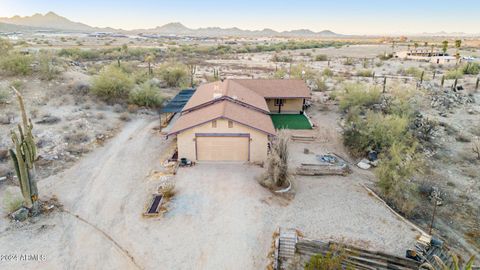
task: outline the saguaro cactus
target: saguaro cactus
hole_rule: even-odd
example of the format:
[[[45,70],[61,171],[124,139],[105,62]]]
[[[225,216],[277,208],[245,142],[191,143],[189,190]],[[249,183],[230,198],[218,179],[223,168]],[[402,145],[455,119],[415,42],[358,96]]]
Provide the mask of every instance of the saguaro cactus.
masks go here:
[[[10,155],[14,165],[24,200],[24,206],[30,210],[34,214],[38,213],[38,191],[35,179],[35,167],[34,163],[37,157],[35,141],[32,132],[33,124],[27,117],[22,96],[13,86],[12,88],[17,96],[22,118],[22,125],[18,124],[18,133],[14,130],[11,131],[11,138],[14,144],[14,149],[10,149]]]

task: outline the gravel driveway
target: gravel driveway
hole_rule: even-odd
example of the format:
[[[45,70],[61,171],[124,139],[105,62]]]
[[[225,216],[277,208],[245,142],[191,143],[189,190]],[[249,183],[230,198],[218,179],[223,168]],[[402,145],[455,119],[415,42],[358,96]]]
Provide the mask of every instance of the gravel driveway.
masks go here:
[[[311,238],[328,239],[339,239],[403,255],[404,249],[413,246],[415,234],[409,227],[395,217],[356,183],[355,174],[348,177],[298,178],[296,184],[296,197],[291,201],[279,198],[261,187],[254,178],[263,170],[256,166],[237,164],[211,164],[205,163],[189,168],[181,168],[175,178],[177,193],[168,206],[169,210],[162,218],[143,218],[142,213],[146,203],[159,183],[146,177],[152,169],[158,169],[162,154],[172,141],[166,141],[151,130],[156,124],[145,120],[135,120],[130,123],[114,138],[103,147],[88,155],[67,171],[41,181],[38,186],[42,196],[57,195],[66,208],[99,229],[93,227],[68,214],[59,212],[39,218],[21,226],[9,224],[6,218],[0,218],[0,254],[20,254],[29,253],[46,255],[46,261],[0,262],[1,269],[156,269],[265,269],[273,231],[278,227],[296,227]],[[108,237],[98,231],[104,231]]]

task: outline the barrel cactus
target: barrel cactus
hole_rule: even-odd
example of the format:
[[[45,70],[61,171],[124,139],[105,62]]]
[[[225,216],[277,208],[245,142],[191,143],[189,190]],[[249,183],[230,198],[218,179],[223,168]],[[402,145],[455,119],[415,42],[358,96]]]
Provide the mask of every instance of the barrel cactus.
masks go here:
[[[35,143],[32,131],[33,126],[31,120],[27,118],[22,95],[14,88],[12,87],[17,96],[22,118],[22,124],[18,126],[18,133],[14,130],[11,131],[11,138],[15,147],[9,150],[11,157],[19,183],[24,200],[24,206],[29,209],[32,214],[38,214],[38,192],[35,177],[35,161],[37,156]]]

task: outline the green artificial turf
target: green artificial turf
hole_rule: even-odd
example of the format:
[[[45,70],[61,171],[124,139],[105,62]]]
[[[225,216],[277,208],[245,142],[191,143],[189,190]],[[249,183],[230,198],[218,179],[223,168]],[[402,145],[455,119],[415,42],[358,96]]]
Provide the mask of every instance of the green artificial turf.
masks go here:
[[[275,128],[278,129],[312,129],[312,128],[308,120],[305,115],[301,114],[272,114],[271,117],[273,123]]]

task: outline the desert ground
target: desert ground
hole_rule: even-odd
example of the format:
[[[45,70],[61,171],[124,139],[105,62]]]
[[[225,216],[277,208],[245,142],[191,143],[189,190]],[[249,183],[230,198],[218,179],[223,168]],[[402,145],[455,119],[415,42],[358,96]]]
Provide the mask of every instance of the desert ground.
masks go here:
[[[362,170],[356,166],[361,157],[352,155],[343,140],[346,114],[332,96],[347,83],[362,83],[368,86],[383,87],[383,75],[389,75],[386,91],[401,86],[416,88],[419,81],[418,74],[408,74],[407,69],[425,71],[425,77],[418,89],[416,108],[419,114],[438,123],[432,134],[434,146],[423,148],[429,170],[417,180],[428,192],[419,211],[407,218],[428,232],[433,205],[428,196],[432,189],[439,190],[443,204],[438,207],[433,233],[444,240],[460,254],[480,254],[480,184],[479,163],[471,149],[480,134],[480,92],[474,89],[477,76],[467,74],[457,82],[465,88],[458,92],[443,90],[440,79],[453,67],[402,59],[381,59],[380,55],[407,49],[406,43],[393,48],[389,43],[376,40],[361,40],[334,47],[244,53],[206,54],[176,51],[183,46],[214,47],[232,39],[186,40],[172,40],[125,38],[95,38],[83,36],[62,37],[52,35],[22,36],[26,44],[15,46],[32,54],[41,49],[58,53],[63,49],[100,50],[128,44],[129,50],[160,50],[151,64],[141,57],[121,58],[108,56],[91,59],[62,57],[62,72],[52,80],[41,79],[35,73],[26,75],[0,74],[0,88],[10,91],[5,103],[0,104],[0,150],[11,148],[8,132],[20,121],[16,101],[8,86],[15,85],[24,95],[28,112],[32,119],[39,152],[38,169],[38,186],[41,199],[57,198],[59,205],[50,212],[19,223],[9,217],[11,203],[22,197],[8,157],[0,158],[0,177],[7,176],[0,185],[0,254],[38,254],[46,257],[41,261],[0,261],[1,269],[264,269],[269,264],[273,233],[279,228],[296,228],[311,239],[333,240],[404,256],[405,250],[413,248],[420,232],[396,215],[383,203],[370,194],[363,185],[378,191],[374,169]],[[291,142],[290,166],[294,169],[308,155],[335,153],[348,162],[353,172],[346,176],[294,176],[292,191],[286,196],[277,194],[260,185],[257,180],[265,168],[251,164],[232,164],[200,163],[193,167],[179,169],[176,175],[167,178],[175,184],[175,195],[168,201],[159,217],[143,217],[145,207],[164,179],[160,172],[165,171],[164,162],[171,155],[175,145],[175,138],[167,138],[159,130],[159,117],[156,109],[101,99],[91,93],[92,83],[106,65],[126,65],[129,73],[146,72],[149,63],[155,69],[152,79],[165,100],[171,99],[181,88],[188,87],[189,77],[183,85],[168,85],[158,71],[171,62],[189,64],[195,62],[196,71],[192,76],[196,83],[211,81],[215,71],[219,71],[221,78],[273,78],[281,71],[293,74],[295,68],[309,71],[320,77],[326,86],[313,92],[310,106],[306,112],[315,126],[313,130],[290,132],[315,137],[311,142]],[[462,55],[480,57],[480,48],[468,45],[460,50]],[[235,41],[239,44],[265,43],[255,39]],[[288,57],[290,62],[272,61],[273,56]],[[374,78],[357,74],[363,69],[375,74]],[[315,55],[327,55],[328,61],[315,61]],[[443,84],[448,89],[455,81],[447,78]],[[268,40],[274,44],[286,40]],[[327,69],[334,74],[325,76]]]

